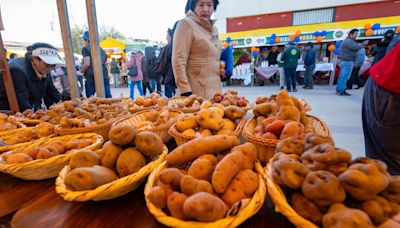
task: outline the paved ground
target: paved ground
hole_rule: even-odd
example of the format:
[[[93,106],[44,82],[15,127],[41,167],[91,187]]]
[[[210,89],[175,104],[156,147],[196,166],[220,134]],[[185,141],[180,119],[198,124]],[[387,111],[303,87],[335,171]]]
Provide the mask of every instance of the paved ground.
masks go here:
[[[365,151],[363,134],[361,116],[361,109],[363,90],[349,90],[348,92],[353,95],[348,97],[335,95],[335,89],[327,86],[316,86],[314,90],[305,90],[300,87],[299,91],[293,94],[308,101],[312,108],[311,114],[318,116],[326,122],[330,128],[337,146],[348,150],[355,156],[364,156]],[[245,96],[250,102],[254,102],[258,95],[269,95],[278,91],[278,86],[250,87],[230,86],[228,87],[223,87],[223,90],[234,89],[238,91],[240,95]],[[129,96],[129,88],[112,88],[113,97],[119,97],[122,92],[125,97]],[[134,94],[138,94],[137,89]]]

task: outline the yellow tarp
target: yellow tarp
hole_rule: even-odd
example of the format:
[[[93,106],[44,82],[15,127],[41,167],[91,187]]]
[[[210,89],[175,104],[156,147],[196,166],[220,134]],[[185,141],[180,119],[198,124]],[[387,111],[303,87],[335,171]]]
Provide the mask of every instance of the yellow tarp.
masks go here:
[[[126,55],[123,50],[126,48],[126,44],[123,42],[115,39],[109,38],[108,38],[99,43],[101,48],[109,50],[109,49],[113,49],[113,51],[112,55],[119,55],[125,58],[126,56]],[[118,49],[119,49],[119,51],[115,51]]]

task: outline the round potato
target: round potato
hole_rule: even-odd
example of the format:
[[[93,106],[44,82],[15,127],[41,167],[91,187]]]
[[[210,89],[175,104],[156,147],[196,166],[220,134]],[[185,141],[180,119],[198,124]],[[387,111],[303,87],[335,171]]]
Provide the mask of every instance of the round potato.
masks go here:
[[[144,132],[139,132],[136,136],[135,140],[135,144],[138,150],[142,152],[145,155],[149,157],[153,157],[159,155],[163,152],[163,143],[161,138],[156,134],[152,132],[146,131],[142,131]]]
[[[126,145],[132,142],[135,137],[136,133],[137,132],[135,127],[131,125],[124,124],[120,124],[122,125],[119,125],[112,127],[109,133],[109,138],[113,143],[117,145],[122,146]]]

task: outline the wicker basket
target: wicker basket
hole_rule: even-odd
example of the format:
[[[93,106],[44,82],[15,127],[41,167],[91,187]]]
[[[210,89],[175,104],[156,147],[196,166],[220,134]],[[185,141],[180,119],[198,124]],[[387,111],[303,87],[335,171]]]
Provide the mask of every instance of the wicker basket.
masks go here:
[[[279,139],[273,140],[275,139],[267,139],[260,137],[256,137],[253,133],[256,126],[256,117],[253,117],[245,123],[242,134],[244,138],[248,141],[256,145],[260,157],[260,154],[265,154],[263,155],[266,159],[260,159],[265,163],[275,153],[275,149],[280,140]],[[325,122],[317,117],[311,115],[307,115],[307,123],[304,127],[311,130],[314,134],[327,137],[331,137],[331,133]]]
[[[6,164],[2,156],[0,159],[0,172],[7,173],[18,178],[26,180],[39,180],[56,177],[62,169],[63,167],[67,165],[70,158],[70,154],[64,154],[56,156],[46,159],[42,159],[34,160],[29,162],[18,164]],[[99,149],[103,143],[103,139],[100,135],[89,133],[84,134],[70,135],[51,138],[46,138],[40,139],[32,143],[27,146],[22,147],[9,152],[7,153],[16,153],[25,149],[30,148],[37,146],[43,146],[47,144],[52,141],[59,140],[63,141],[73,139],[92,139],[93,143],[83,149],[95,150]]]
[[[30,119],[27,118],[23,119],[18,119],[18,121],[27,126],[34,126],[38,125],[41,121],[42,120],[36,119]]]
[[[174,124],[170,127],[169,132],[169,133],[175,140],[177,145],[179,146],[196,138],[196,136],[186,136],[179,132],[176,128],[175,124]],[[246,121],[247,120],[243,117],[241,121],[237,124],[237,126],[235,130],[231,135],[239,137],[243,129],[243,127]]]
[[[64,180],[67,174],[70,170],[70,167],[68,165],[63,168],[56,180],[56,192],[62,196],[66,201],[87,201],[91,200],[96,201],[112,199],[126,194],[131,191],[137,188],[153,170],[161,164],[165,159],[168,153],[168,150],[166,146],[164,146],[164,151],[157,159],[152,161],[135,173],[124,177],[110,183],[97,187],[96,189],[84,191],[74,191],[68,190],[65,185]]]
[[[23,128],[19,128],[3,132],[0,132],[0,140],[5,141],[9,140],[15,133],[23,131],[30,131],[34,129],[33,127],[27,127]],[[32,142],[27,142],[23,143],[20,143],[12,145],[2,146],[0,148],[0,154],[5,152],[8,151],[16,149],[22,147],[31,143]]]
[[[304,108],[305,111],[308,112],[312,110],[311,106],[307,101],[303,99],[299,99],[299,100],[302,104]]]
[[[149,200],[148,195],[161,171],[167,167],[166,161],[159,166],[151,173],[149,177],[144,191],[146,203],[148,209],[153,216],[161,223],[167,226],[172,227],[188,227],[193,228],[214,227],[218,228],[229,227],[237,227],[259,211],[263,205],[266,195],[266,186],[265,181],[262,174],[264,171],[259,163],[257,162],[255,167],[257,172],[259,176],[259,187],[247,204],[242,204],[238,211],[236,215],[228,216],[225,218],[212,222],[206,223],[207,222],[188,221],[184,221],[174,217],[168,215],[160,209],[153,205]]]
[[[303,228],[317,228],[317,226],[310,221],[307,220],[300,216],[291,206],[288,202],[286,197],[279,185],[274,182],[272,176],[272,170],[271,163],[269,163],[266,168],[266,172],[264,172],[265,177],[267,184],[267,189],[270,196],[275,206],[275,211],[281,213],[293,223],[296,227]]]
[[[165,144],[167,142],[172,138],[168,132],[169,128],[175,123],[177,119],[182,113],[183,112],[177,111],[170,111],[170,117],[172,114],[172,116],[167,123],[154,127],[144,130],[146,131],[150,131],[155,133],[159,135]],[[142,111],[121,119],[114,123],[115,126],[120,124],[124,124],[135,125],[141,122],[146,121],[146,117],[145,115],[147,111]],[[160,111],[162,110],[157,110]]]
[[[199,111],[200,109],[200,107],[186,107],[182,108],[169,108],[169,110],[174,111],[180,111],[184,113],[194,113]],[[170,107],[174,105],[175,104],[180,101],[184,101],[187,97],[177,97],[169,100],[168,105]]]
[[[111,127],[114,122],[118,121],[119,118],[113,118],[102,124],[95,126],[91,127],[71,128],[61,128],[60,126],[56,126],[54,130],[55,134],[60,135],[69,135],[87,133],[94,133],[102,136],[105,141],[109,140],[108,139],[108,134]]]
[[[239,107],[242,108],[245,112],[246,113],[253,108],[253,104],[252,104],[249,102],[246,107]],[[207,100],[214,104],[215,103],[216,103],[214,99],[209,99],[211,100]]]

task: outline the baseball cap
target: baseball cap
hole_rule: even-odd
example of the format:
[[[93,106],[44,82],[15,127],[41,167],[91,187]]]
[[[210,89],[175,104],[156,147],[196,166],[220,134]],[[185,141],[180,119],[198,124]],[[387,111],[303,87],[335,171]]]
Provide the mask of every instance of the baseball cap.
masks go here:
[[[90,39],[89,32],[87,31],[85,31],[82,37],[83,40],[89,40]]]
[[[287,44],[291,45],[295,45],[296,44],[292,41],[291,41]]]
[[[32,52],[32,56],[34,56],[38,57],[43,61],[48,64],[52,65],[59,64],[64,64],[58,55],[58,54],[57,50],[50,48],[42,47],[41,47],[34,49]]]

